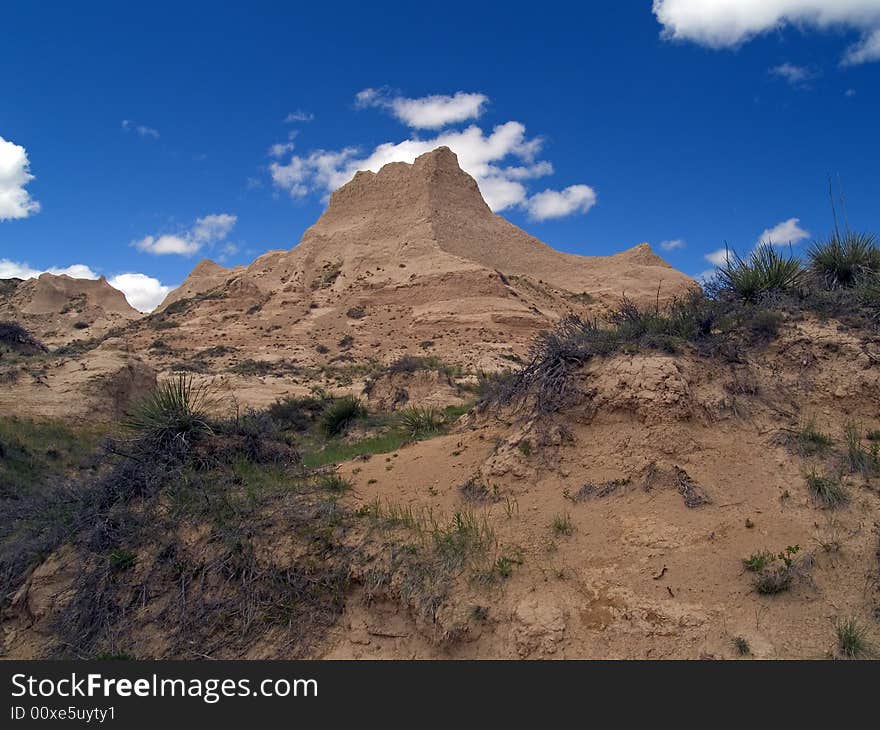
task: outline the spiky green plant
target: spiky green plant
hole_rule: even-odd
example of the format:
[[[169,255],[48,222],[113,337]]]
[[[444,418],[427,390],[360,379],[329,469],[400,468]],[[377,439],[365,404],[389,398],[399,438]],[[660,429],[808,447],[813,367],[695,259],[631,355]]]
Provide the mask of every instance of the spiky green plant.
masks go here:
[[[330,403],[323,413],[320,422],[320,429],[323,434],[330,437],[344,433],[354,421],[366,416],[366,410],[361,401],[353,396],[345,396]]]
[[[720,291],[726,292],[746,301],[755,301],[765,294],[794,292],[799,289],[803,282],[805,271],[798,259],[780,254],[773,245],[767,243],[759,245],[747,258],[742,258],[734,251],[729,251],[724,264],[718,268],[717,285]]]
[[[836,630],[838,641],[838,647],[842,655],[848,658],[853,659],[863,657],[869,654],[870,648],[868,642],[868,630],[854,618],[841,619],[836,626]]]
[[[839,479],[828,476],[823,476],[813,469],[806,477],[807,484],[810,492],[814,499],[823,506],[829,508],[839,507],[847,502],[849,497],[843,485]]]
[[[845,433],[847,448],[847,462],[851,473],[861,473],[867,476],[876,471],[879,465],[875,447],[869,452],[863,445],[861,426],[853,422],[846,424]]]
[[[412,406],[401,411],[398,415],[399,424],[403,430],[414,438],[421,438],[438,432],[442,426],[443,420],[442,416],[438,410],[432,407],[426,407]]]
[[[350,490],[353,486],[351,481],[336,473],[323,475],[318,480],[319,487],[332,492],[344,492]]]
[[[880,273],[880,247],[875,235],[851,232],[833,234],[825,241],[814,242],[808,253],[811,268],[827,288],[851,287],[869,280]]]
[[[183,373],[161,383],[133,409],[123,422],[126,428],[133,433],[138,444],[144,449],[157,454],[165,454],[187,449],[198,434],[211,431],[208,414],[213,401],[211,387],[205,383],[196,383],[191,375]]]

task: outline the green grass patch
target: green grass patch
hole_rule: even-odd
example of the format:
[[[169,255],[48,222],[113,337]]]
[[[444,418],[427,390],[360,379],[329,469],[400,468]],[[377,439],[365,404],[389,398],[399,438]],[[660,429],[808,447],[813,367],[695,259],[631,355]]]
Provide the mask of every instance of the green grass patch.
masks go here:
[[[57,421],[36,421],[14,417],[0,417],[0,492],[9,490],[14,493],[29,490],[44,483],[49,478],[86,468],[103,434],[101,427],[91,426],[84,429],[76,429]]]
[[[303,453],[303,464],[308,468],[313,468],[341,463],[365,455],[383,454],[395,451],[413,440],[412,436],[400,429],[391,429],[383,433],[350,443],[338,438],[328,440],[323,444],[314,449],[304,448]]]

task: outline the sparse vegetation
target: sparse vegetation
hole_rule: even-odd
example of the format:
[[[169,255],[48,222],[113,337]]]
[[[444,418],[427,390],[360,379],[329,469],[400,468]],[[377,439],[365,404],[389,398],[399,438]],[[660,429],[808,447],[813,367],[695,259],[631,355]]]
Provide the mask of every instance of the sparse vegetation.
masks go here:
[[[209,386],[196,383],[191,376],[180,375],[162,383],[149,395],[135,407],[125,421],[125,425],[134,437],[134,443],[140,452],[160,455],[177,454],[188,450],[200,434],[211,431],[208,412],[213,400]]]
[[[463,498],[470,502],[478,504],[490,504],[500,500],[497,487],[490,487],[483,482],[478,476],[473,476],[459,487],[459,491]]]
[[[821,475],[814,469],[809,472],[806,477],[807,485],[812,496],[820,505],[826,508],[835,508],[845,504],[848,500],[848,495],[840,479],[827,475]]]
[[[316,290],[330,287],[335,283],[336,279],[340,276],[342,267],[342,262],[338,261],[336,262],[328,262],[323,265],[317,278],[312,283],[311,289]]]
[[[834,443],[831,437],[819,430],[816,423],[815,417],[809,417],[795,432],[789,432],[793,438],[790,442],[802,455],[813,455],[827,451]]]
[[[413,438],[418,439],[435,434],[441,430],[443,423],[443,419],[439,411],[433,407],[426,407],[412,406],[399,412],[398,417],[401,428]]]
[[[777,556],[768,551],[764,550],[752,554],[747,558],[743,559],[743,564],[746,569],[753,572],[758,573],[762,572],[765,568],[775,560]]]
[[[751,649],[747,639],[741,636],[738,636],[733,639],[733,644],[739,656],[746,656],[751,654]]]
[[[16,351],[29,353],[46,352],[47,350],[46,346],[36,338],[27,330],[22,326],[15,322],[5,321],[0,321],[0,346],[4,346]]]
[[[851,659],[863,658],[870,654],[870,647],[868,641],[868,633],[867,628],[854,618],[847,618],[839,621],[836,626],[838,650],[843,657]]]
[[[346,334],[341,338],[337,344],[340,350],[344,351],[349,349],[353,346],[354,342],[354,337],[350,335]]]
[[[335,436],[346,432],[355,421],[366,416],[366,409],[360,400],[353,396],[347,396],[333,401],[326,408],[320,420],[320,429],[325,436]]]
[[[836,232],[825,241],[814,243],[808,253],[811,269],[826,288],[830,289],[841,288],[850,288],[870,281],[880,273],[880,247],[874,235],[848,231],[844,233]]]
[[[596,498],[604,498],[609,496],[628,486],[631,482],[630,478],[622,478],[600,483],[595,483],[589,482],[572,494],[569,489],[563,490],[563,496],[568,499],[576,503],[582,502]]]
[[[850,473],[860,473],[867,476],[875,472],[880,464],[880,454],[878,454],[878,446],[876,442],[872,443],[870,450],[864,448],[861,429],[858,424],[851,422],[845,426],[845,435],[847,447],[846,460]]]
[[[755,302],[770,295],[796,293],[803,284],[806,272],[798,259],[781,254],[771,242],[759,245],[747,258],[742,258],[734,251],[729,251],[725,261],[718,269],[717,277],[713,285],[719,292],[731,294],[744,301]]]
[[[268,415],[277,422],[282,429],[288,429],[298,432],[304,432],[314,425],[327,408],[331,399],[323,393],[318,393],[312,396],[283,398],[270,405],[268,409]]]
[[[436,357],[428,356],[415,356],[406,354],[402,356],[393,362],[388,366],[387,371],[392,374],[407,373],[412,373],[425,370],[433,370],[446,375],[451,378],[461,374],[461,369],[457,366],[446,363]]]
[[[789,589],[794,579],[805,576],[812,564],[812,560],[808,555],[799,559],[800,546],[794,545],[775,555],[765,552],[756,553],[743,562],[747,568],[756,573],[753,583],[756,592],[762,595],[774,595],[785,591]]]
[[[318,483],[321,488],[328,491],[337,493],[346,492],[352,488],[352,483],[342,476],[336,473],[320,475]]]
[[[561,513],[555,515],[551,524],[553,533],[558,536],[569,536],[573,534],[574,528],[570,515],[567,513]]]
[[[276,368],[276,363],[268,361],[256,360],[248,358],[240,361],[230,367],[229,371],[237,374],[249,376],[265,376],[271,374]]]

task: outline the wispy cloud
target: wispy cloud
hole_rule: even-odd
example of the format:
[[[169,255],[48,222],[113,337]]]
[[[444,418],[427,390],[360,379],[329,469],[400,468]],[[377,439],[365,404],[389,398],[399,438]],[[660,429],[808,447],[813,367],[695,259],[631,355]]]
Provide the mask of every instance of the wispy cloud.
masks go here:
[[[685,248],[687,244],[685,240],[681,239],[674,239],[670,240],[665,240],[660,243],[659,246],[661,249],[668,252],[669,251],[679,250]]]
[[[122,129],[126,132],[133,132],[143,138],[159,139],[160,133],[155,129],[126,119],[121,122]]]
[[[223,241],[231,231],[237,221],[237,216],[224,213],[210,215],[197,219],[190,229],[174,234],[149,235],[132,243],[134,247],[141,251],[155,255],[193,255],[205,247]]]
[[[0,136],[0,221],[5,220],[25,218],[40,211],[40,205],[37,201],[33,200],[26,189],[27,184],[35,178],[31,171],[27,152],[24,147],[7,140]]]
[[[844,27],[854,29],[862,33],[862,39],[844,52],[841,63],[845,65],[854,65],[880,59],[880,4],[875,0],[653,0],[653,13],[663,27],[663,36],[669,40],[690,41],[715,49],[734,48],[760,35],[776,31],[787,26],[825,30]]]
[[[314,114],[302,111],[301,109],[288,114],[283,121],[286,123],[295,123],[310,122],[314,120]]]
[[[769,69],[769,75],[782,79],[794,88],[804,88],[808,86],[810,81],[817,77],[818,73],[806,67],[795,65],[787,62]]]

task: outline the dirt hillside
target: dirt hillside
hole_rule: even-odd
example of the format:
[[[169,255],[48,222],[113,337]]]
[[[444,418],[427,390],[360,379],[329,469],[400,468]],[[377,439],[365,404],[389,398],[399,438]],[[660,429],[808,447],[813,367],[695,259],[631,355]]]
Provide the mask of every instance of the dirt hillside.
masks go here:
[[[361,172],[331,196],[328,208],[292,250],[267,252],[248,266],[229,269],[204,259],[153,315],[138,322],[105,347],[119,347],[141,354],[156,371],[182,369],[222,376],[225,386],[258,406],[284,393],[297,392],[319,381],[330,387],[349,387],[360,382],[374,365],[388,365],[406,354],[432,358],[473,372],[505,368],[525,354],[534,335],[569,313],[598,314],[625,296],[644,304],[668,300],[694,284],[690,278],[670,267],[644,244],[610,257],[581,257],[558,252],[490,211],[473,179],[459,167],[456,156],[446,147],[420,156],[413,164],[391,163],[377,173]]]
[[[4,280],[0,289],[0,319],[18,321],[48,345],[61,345],[82,337],[100,337],[113,328],[122,326],[142,316],[140,312],[130,306],[122,292],[110,286],[104,277],[94,280],[73,278],[68,276],[45,273],[38,278],[21,281],[17,279]]]

